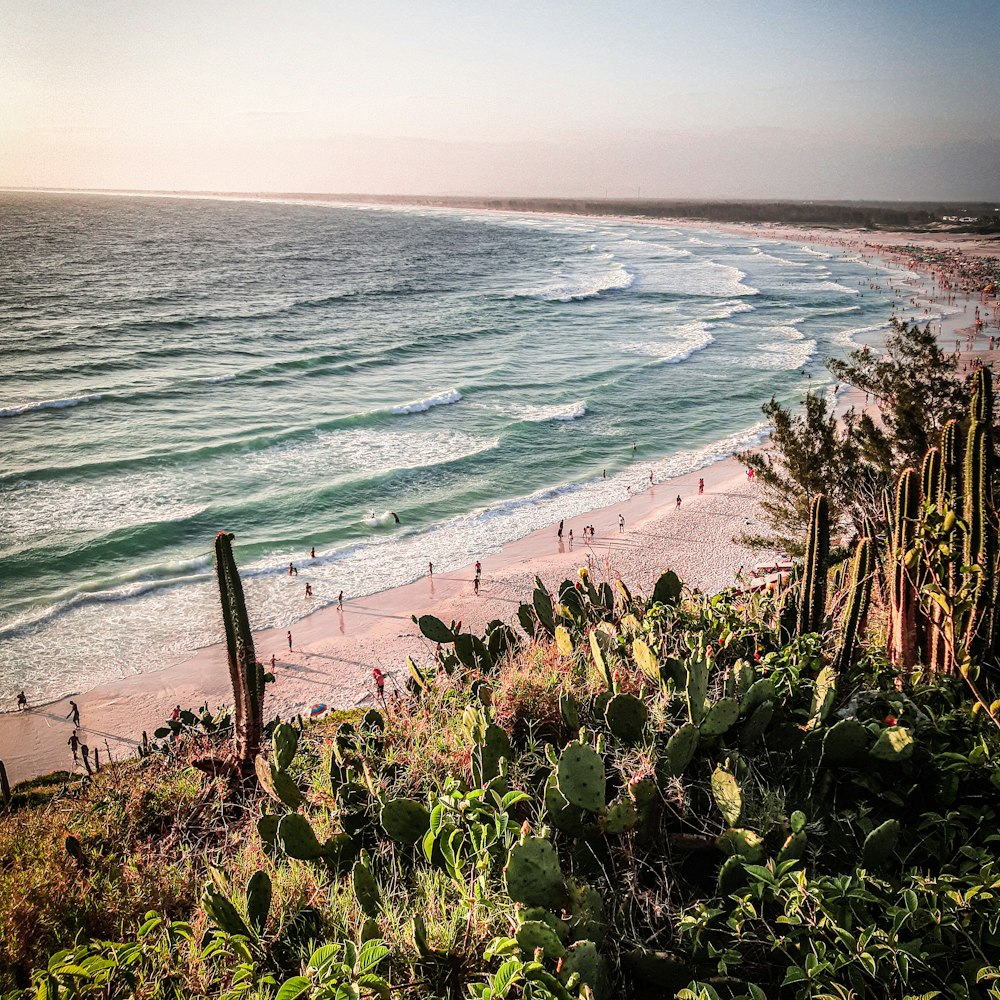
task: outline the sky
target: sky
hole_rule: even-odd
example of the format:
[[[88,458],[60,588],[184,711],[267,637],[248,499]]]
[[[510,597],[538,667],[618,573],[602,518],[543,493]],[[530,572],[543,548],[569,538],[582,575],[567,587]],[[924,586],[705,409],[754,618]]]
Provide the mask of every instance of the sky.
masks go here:
[[[1000,67],[994,50],[1000,27],[1000,0],[632,0],[507,2],[503,0],[165,0],[1,0],[0,5],[0,186],[172,190],[566,197],[755,198],[983,201],[1000,198]]]

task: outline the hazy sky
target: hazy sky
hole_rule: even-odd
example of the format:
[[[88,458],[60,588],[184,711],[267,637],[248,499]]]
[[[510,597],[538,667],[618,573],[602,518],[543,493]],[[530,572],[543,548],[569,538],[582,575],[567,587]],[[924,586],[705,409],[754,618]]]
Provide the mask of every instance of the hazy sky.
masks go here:
[[[683,197],[753,197],[989,200],[1000,197],[1000,0],[752,0],[510,1],[498,0],[314,0],[212,2],[208,0],[0,0],[0,185],[209,190]]]

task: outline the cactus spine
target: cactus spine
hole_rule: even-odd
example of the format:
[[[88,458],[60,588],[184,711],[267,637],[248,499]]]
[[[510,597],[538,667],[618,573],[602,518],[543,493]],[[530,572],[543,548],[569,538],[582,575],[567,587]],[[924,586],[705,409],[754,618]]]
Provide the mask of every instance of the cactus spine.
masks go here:
[[[244,776],[252,770],[259,751],[263,727],[264,669],[257,661],[242,585],[232,551],[233,533],[219,532],[215,540],[216,569],[227,645],[228,663],[234,698],[234,730],[237,765]]]
[[[915,664],[917,655],[917,598],[916,587],[905,565],[906,554],[913,548],[920,501],[918,477],[914,468],[907,468],[899,475],[891,525],[890,554],[891,567],[889,651],[890,661],[902,671],[909,672]]]
[[[798,610],[797,631],[798,635],[822,631],[825,614],[827,575],[827,563],[829,551],[829,522],[827,497],[818,493],[811,504],[810,527],[805,555]]]
[[[835,668],[838,673],[846,672],[851,666],[858,637],[863,633],[870,600],[874,562],[872,541],[868,538],[862,538],[858,542],[853,560],[849,601],[844,620],[844,628],[842,642],[835,661]]]

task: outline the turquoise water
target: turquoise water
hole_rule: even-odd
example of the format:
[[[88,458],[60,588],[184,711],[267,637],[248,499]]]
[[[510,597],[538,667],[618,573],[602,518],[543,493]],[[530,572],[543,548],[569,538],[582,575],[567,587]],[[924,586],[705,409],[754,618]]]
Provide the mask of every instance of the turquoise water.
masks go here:
[[[822,360],[878,333],[890,314],[890,299],[868,290],[869,265],[819,249],[710,232],[588,219],[342,207],[314,203],[0,195],[0,435],[0,705],[24,687],[34,702],[87,688],[98,681],[164,666],[221,637],[210,554],[215,532],[233,530],[255,626],[285,626],[317,607],[413,580],[432,562],[442,571],[463,565],[536,527],[623,497],[625,484],[641,490],[651,467],[661,476],[692,470],[761,437],[760,405],[772,396],[794,403],[808,386],[829,383]]]

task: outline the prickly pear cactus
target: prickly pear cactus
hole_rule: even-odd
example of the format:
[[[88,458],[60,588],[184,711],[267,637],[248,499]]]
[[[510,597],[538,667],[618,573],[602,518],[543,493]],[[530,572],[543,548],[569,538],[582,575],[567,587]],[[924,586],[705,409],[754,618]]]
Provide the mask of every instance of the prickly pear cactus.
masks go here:
[[[298,746],[299,736],[299,730],[283,722],[275,727],[273,735],[274,757],[276,767],[281,771],[287,770],[295,755]]]
[[[413,619],[424,636],[432,642],[445,644],[453,642],[455,638],[455,632],[433,615],[426,614],[418,618],[414,615]]]
[[[823,743],[823,762],[830,766],[856,766],[861,764],[865,759],[870,736],[866,727],[856,719],[849,718],[838,721],[826,732]]]
[[[249,878],[246,891],[248,919],[252,927],[258,935],[264,932],[272,900],[272,881],[266,872],[258,870]]]
[[[661,676],[659,664],[656,655],[644,640],[637,638],[632,642],[632,652],[634,661],[644,675],[657,684],[661,683]]]
[[[639,818],[634,804],[630,798],[624,798],[616,801],[610,805],[603,819],[603,826],[606,833],[618,835],[635,826]]]
[[[662,762],[662,769],[667,777],[679,777],[691,762],[697,747],[700,735],[698,727],[691,724],[686,724],[678,729],[670,738],[666,746]]]
[[[555,627],[555,638],[557,649],[560,655],[566,658],[571,658],[574,654],[574,648],[571,636],[565,626],[560,625]]]
[[[544,794],[544,801],[549,820],[555,828],[574,837],[580,836],[584,833],[583,812],[580,808],[569,803],[559,790],[555,774],[551,774],[547,781]]]
[[[579,729],[580,725],[580,715],[579,706],[574,696],[570,692],[562,691],[559,697],[559,705],[560,713],[563,724],[568,730],[575,731]]]
[[[731,773],[720,766],[713,773],[711,780],[711,786],[714,799],[727,824],[732,827],[736,824],[742,811],[742,794],[737,780]]]
[[[383,904],[381,890],[369,866],[363,861],[357,861],[352,871],[352,882],[356,898],[363,912],[368,918],[377,920],[381,913]]]
[[[883,762],[896,763],[908,760],[912,755],[914,747],[914,741],[908,729],[901,726],[895,726],[884,729],[876,742],[869,752],[870,757]]]
[[[705,716],[708,685],[710,669],[710,659],[706,653],[704,640],[700,638],[698,642],[692,649],[691,655],[686,665],[687,676],[686,691],[689,718],[692,724],[699,725]]]
[[[631,694],[618,694],[610,700],[605,710],[605,720],[613,735],[622,742],[630,745],[638,743],[642,738],[648,717],[648,713],[645,702]]]
[[[539,920],[529,920],[521,924],[515,935],[518,945],[526,959],[532,959],[537,951],[541,950],[544,957],[555,960],[562,958],[565,952],[565,947],[557,934],[546,922]]]
[[[740,705],[741,714],[748,715],[759,705],[766,701],[775,700],[776,696],[776,691],[773,680],[769,678],[760,678],[752,683],[741,698]]]
[[[578,973],[580,982],[589,988],[595,1000],[605,1000],[607,992],[604,962],[593,941],[581,940],[570,946],[563,958],[560,969],[560,977],[564,983],[568,982],[571,976]]]
[[[290,813],[280,819],[277,830],[277,842],[285,855],[296,860],[315,861],[324,856],[324,847],[318,840],[308,820],[301,813]]]
[[[558,789],[568,802],[590,812],[599,813],[606,805],[606,779],[603,759],[594,749],[585,744],[573,743],[564,750],[559,760],[557,771]]]
[[[506,732],[495,724],[491,724],[486,727],[481,741],[474,749],[472,756],[473,780],[479,787],[496,777],[500,773],[501,759],[511,757],[511,747],[510,740]]]
[[[832,709],[836,695],[836,673],[832,666],[824,666],[817,676],[814,687],[811,711],[810,727],[814,727],[824,721]]]
[[[716,845],[726,854],[730,856],[737,855],[741,857],[748,863],[756,864],[764,858],[764,847],[762,838],[756,833],[747,829],[733,828],[726,831],[716,839]]]
[[[383,805],[380,816],[381,825],[390,838],[402,844],[413,844],[422,838],[429,827],[430,817],[426,808],[418,802],[408,799],[395,799],[388,801]]]
[[[560,912],[565,900],[565,889],[557,855],[551,841],[538,837],[526,837],[512,847],[505,871],[507,890],[511,899],[529,906],[538,906]]]
[[[673,570],[666,570],[658,579],[653,591],[651,599],[652,603],[661,603],[665,605],[675,605],[679,601],[683,587],[681,580]]]
[[[879,868],[886,862],[896,848],[900,831],[900,825],[897,819],[889,819],[869,833],[864,842],[862,856],[863,865],[866,869]]]
[[[722,698],[712,706],[700,727],[702,735],[708,738],[720,736],[727,732],[737,720],[740,714],[740,705],[734,698]]]
[[[271,763],[259,756],[254,759],[255,770],[261,787],[275,800],[292,809],[297,809],[303,801],[300,790],[288,773],[277,768]]]
[[[741,746],[751,748],[758,744],[771,721],[774,713],[774,701],[765,701],[757,706],[740,730],[739,741]]]

